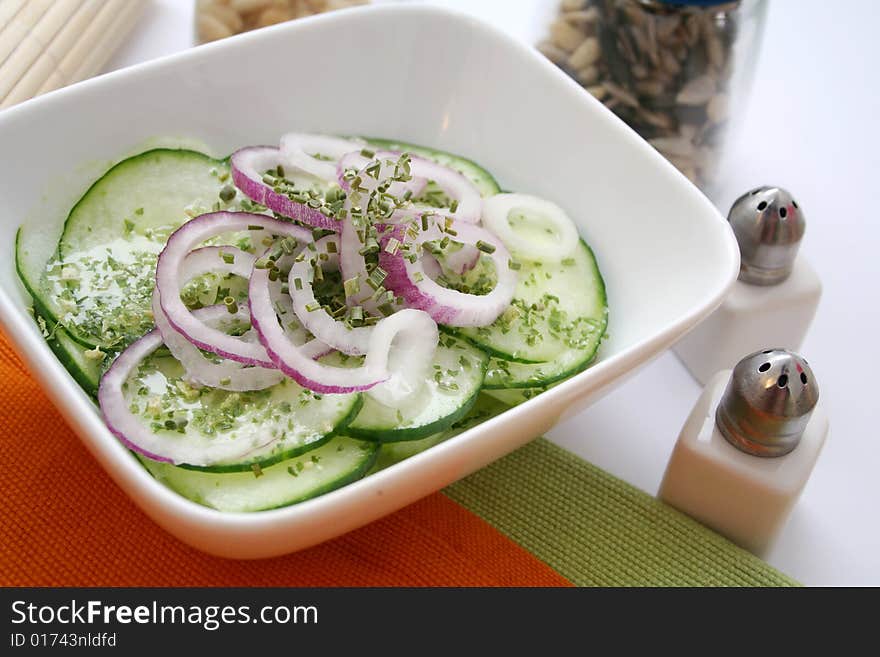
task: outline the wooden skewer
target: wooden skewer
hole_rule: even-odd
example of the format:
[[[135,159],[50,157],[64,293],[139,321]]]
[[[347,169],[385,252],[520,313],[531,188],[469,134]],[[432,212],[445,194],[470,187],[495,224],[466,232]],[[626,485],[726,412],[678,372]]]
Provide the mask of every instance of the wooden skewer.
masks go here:
[[[31,67],[64,24],[82,3],[83,0],[57,0],[39,20],[0,68],[0,98],[4,99]]]
[[[5,0],[0,3],[0,32],[10,22],[23,6],[27,0]]]
[[[0,103],[0,108],[18,103],[64,85],[63,76],[57,72],[59,62],[77,40],[106,0],[86,0],[81,2],[76,11],[48,44],[37,60],[4,99]]]
[[[144,8],[144,0],[126,0],[113,21],[99,40],[71,74],[67,84],[80,81],[98,74],[115,51],[129,34],[138,21]]]
[[[51,0],[28,0],[20,9],[6,26],[0,32],[0,66],[5,65],[6,61],[23,41],[49,7]]]
[[[68,84],[74,81],[73,74],[88,56],[90,51],[96,49],[108,31],[109,27],[128,4],[128,0],[106,0],[105,4],[101,7],[97,14],[66,54],[61,59],[58,66],[58,70],[65,80],[64,84]]]

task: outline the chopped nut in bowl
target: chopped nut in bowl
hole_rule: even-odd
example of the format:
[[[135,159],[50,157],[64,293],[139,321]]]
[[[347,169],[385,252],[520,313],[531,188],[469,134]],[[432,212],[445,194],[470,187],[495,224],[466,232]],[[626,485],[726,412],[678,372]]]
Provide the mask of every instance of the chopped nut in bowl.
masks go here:
[[[196,0],[196,30],[198,41],[202,43],[216,40],[246,31],[260,28],[315,14],[365,4],[370,0]]]

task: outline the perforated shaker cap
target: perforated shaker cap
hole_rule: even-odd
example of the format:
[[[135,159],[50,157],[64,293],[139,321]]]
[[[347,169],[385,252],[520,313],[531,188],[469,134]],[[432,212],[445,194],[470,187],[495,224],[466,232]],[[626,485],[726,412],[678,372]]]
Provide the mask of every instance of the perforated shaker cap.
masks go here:
[[[730,210],[728,218],[740,248],[741,264],[739,279],[747,283],[759,285],[772,285],[782,282],[790,275],[805,229],[805,220],[800,207],[789,192],[779,187],[763,186],[748,192],[735,201]]]
[[[736,366],[716,411],[716,425],[727,440],[740,450],[753,455],[765,457],[783,456],[796,448],[808,423],[819,396],[819,389],[811,368],[802,357],[784,349],[768,349],[745,356]]]

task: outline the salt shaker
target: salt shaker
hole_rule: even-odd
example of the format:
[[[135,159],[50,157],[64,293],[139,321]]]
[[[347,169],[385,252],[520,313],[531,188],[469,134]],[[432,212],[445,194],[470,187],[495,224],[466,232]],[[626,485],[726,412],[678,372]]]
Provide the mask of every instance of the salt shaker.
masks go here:
[[[732,367],[741,355],[771,344],[795,351],[799,350],[817,309],[822,289],[819,277],[804,257],[797,254],[805,229],[805,222],[802,210],[791,194],[782,188],[763,186],[744,194],[732,206],[728,218],[740,248],[741,262],[739,278],[720,307],[675,345],[674,351],[693,376],[703,385],[718,370]]]
[[[771,545],[810,476],[828,434],[829,424],[819,399],[818,385],[808,363],[798,355],[783,349],[768,349],[753,353],[740,361],[732,371],[721,371],[712,377],[684,425],[664,474],[658,497],[756,554],[762,554]]]

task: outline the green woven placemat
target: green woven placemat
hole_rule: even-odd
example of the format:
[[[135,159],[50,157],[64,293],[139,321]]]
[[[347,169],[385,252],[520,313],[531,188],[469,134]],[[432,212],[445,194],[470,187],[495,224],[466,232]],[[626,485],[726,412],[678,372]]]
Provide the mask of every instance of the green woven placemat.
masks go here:
[[[578,586],[794,586],[797,582],[680,512],[546,440],[542,437],[444,490],[446,494],[500,530]]]

